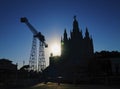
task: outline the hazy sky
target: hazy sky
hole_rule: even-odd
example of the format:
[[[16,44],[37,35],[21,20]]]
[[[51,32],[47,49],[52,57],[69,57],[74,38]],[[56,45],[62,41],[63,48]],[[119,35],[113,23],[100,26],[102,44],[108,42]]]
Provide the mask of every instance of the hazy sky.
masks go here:
[[[23,61],[25,61],[27,65],[29,59],[32,42],[32,37],[33,35],[25,24],[20,23],[20,18],[24,16],[26,16],[34,27],[43,34],[45,35],[46,41],[48,43],[49,47],[46,52],[46,60],[48,65],[48,58],[51,52],[50,48],[53,43],[60,43],[61,35],[62,37],[65,27],[69,36],[70,30],[72,30],[73,16],[76,15],[79,23],[79,28],[82,29],[84,36],[85,29],[87,25],[89,31],[92,36],[94,44],[94,50],[97,51],[106,50],[113,51],[111,50],[116,50],[120,51],[120,0],[0,0],[0,58],[7,58],[20,65],[21,65]]]

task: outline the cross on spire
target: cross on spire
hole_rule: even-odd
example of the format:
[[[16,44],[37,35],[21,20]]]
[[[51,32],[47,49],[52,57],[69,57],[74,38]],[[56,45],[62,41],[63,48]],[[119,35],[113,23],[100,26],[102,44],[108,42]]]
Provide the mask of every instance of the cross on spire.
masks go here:
[[[74,17],[74,20],[76,20],[76,14]]]

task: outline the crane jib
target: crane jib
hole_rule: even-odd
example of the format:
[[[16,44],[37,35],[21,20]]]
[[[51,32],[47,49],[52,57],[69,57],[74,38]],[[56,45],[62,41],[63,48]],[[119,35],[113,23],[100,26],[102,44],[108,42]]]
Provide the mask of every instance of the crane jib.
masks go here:
[[[48,46],[45,42],[45,38],[44,35],[41,34],[41,32],[39,32],[31,25],[26,17],[22,17],[20,20],[21,22],[26,24],[29,28],[31,32],[32,32],[34,37],[38,38],[45,46],[45,47],[49,47]]]

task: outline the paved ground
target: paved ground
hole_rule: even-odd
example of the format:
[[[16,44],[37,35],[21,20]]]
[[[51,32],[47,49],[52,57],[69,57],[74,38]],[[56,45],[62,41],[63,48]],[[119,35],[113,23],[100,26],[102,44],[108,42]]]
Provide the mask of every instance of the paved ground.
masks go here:
[[[27,89],[120,89],[120,87],[116,86],[112,86],[102,85],[77,85],[67,84],[63,84],[59,85],[56,83],[52,83],[50,82],[46,84],[42,83],[36,85],[30,88]]]

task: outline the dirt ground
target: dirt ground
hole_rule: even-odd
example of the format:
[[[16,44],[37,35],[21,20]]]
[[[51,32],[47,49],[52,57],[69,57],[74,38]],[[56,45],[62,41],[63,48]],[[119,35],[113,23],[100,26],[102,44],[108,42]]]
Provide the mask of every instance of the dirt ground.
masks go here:
[[[120,87],[118,86],[113,85],[115,86],[108,85],[110,86],[106,85],[86,85],[88,84],[84,85],[80,85],[66,84],[62,84],[58,85],[57,83],[48,82],[47,84],[41,83],[29,88],[26,89],[120,89]]]

